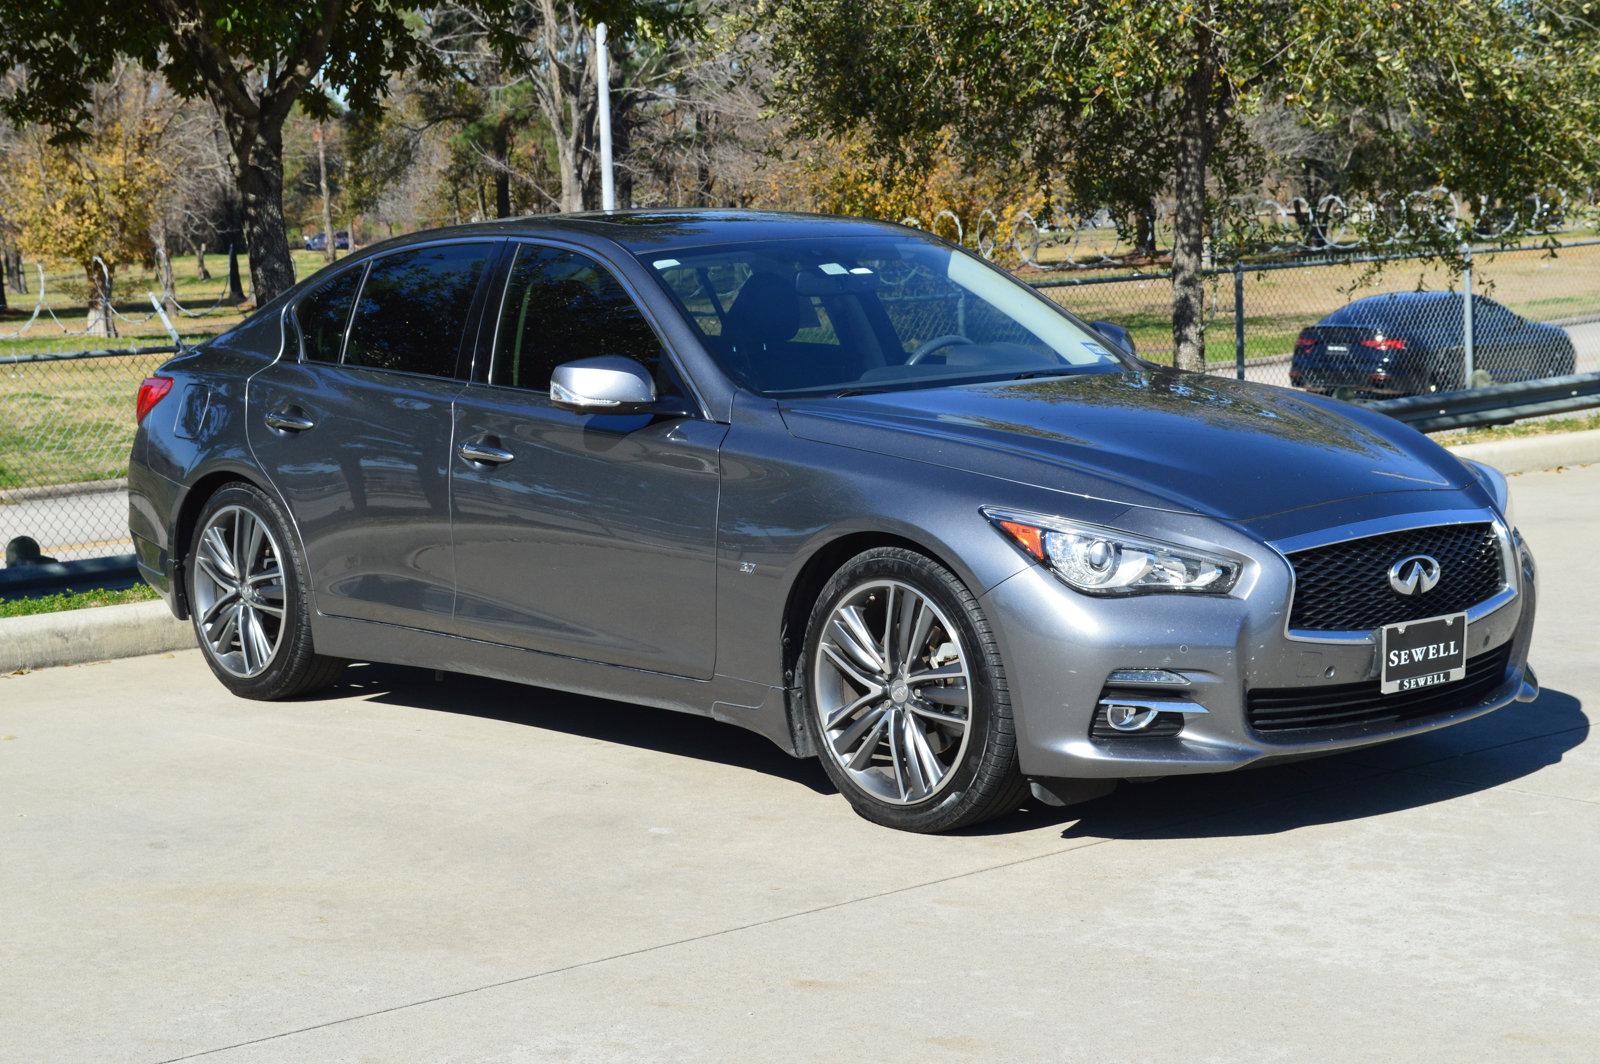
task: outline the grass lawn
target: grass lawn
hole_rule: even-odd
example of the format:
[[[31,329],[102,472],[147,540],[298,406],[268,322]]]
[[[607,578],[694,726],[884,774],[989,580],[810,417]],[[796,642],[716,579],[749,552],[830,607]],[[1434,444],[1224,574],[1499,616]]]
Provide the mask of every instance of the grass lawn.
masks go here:
[[[69,594],[54,594],[34,598],[0,599],[0,619],[23,616],[58,612],[83,608],[113,605],[152,600],[158,597],[157,592],[147,585],[141,583],[124,590],[98,590]]]
[[[1418,263],[1394,262],[1376,276],[1366,276],[1361,264],[1310,267],[1247,273],[1244,280],[1245,312],[1245,353],[1247,360],[1290,354],[1299,331],[1355,299],[1384,292],[1449,289],[1460,284],[1460,277],[1437,267],[1421,268]],[[1600,245],[1570,249],[1555,257],[1534,251],[1475,256],[1474,289],[1539,322],[1600,313]],[[1045,289],[1046,294],[1085,319],[1112,321],[1130,330],[1141,354],[1162,361],[1171,355],[1171,285],[1164,279]],[[1207,362],[1228,364],[1236,358],[1233,278],[1227,275],[1208,280]],[[1029,281],[1062,276],[1027,271]]]
[[[170,343],[168,334],[149,302],[148,292],[160,292],[156,274],[137,265],[117,271],[114,281],[115,303],[118,311],[134,321],[117,319],[117,338],[82,336],[87,322],[87,280],[81,272],[62,263],[45,264],[45,305],[60,322],[44,311],[20,337],[13,336],[29,318],[38,299],[39,279],[35,265],[28,265],[28,294],[7,293],[10,312],[0,316],[0,355],[131,347]],[[186,255],[173,259],[176,298],[183,307],[201,314],[196,317],[181,315],[172,322],[186,342],[194,343],[224,331],[243,319],[241,308],[217,304],[227,287],[227,256],[214,254],[207,257],[211,280],[199,281],[193,256]],[[296,276],[306,278],[325,264],[321,252],[292,251]],[[248,262],[241,257],[241,270],[248,290]]]
[[[1433,438],[1443,445],[1449,446],[1545,435],[1564,432],[1600,430],[1600,411],[1580,416],[1524,421],[1502,426],[1437,434]]]

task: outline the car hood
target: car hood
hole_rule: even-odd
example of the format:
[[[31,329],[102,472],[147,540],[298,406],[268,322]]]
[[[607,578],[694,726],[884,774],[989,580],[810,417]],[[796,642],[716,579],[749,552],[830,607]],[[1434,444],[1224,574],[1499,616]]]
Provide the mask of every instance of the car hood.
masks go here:
[[[1151,506],[1241,521],[1326,502],[1381,493],[1469,488],[1472,478],[1459,461],[1424,436],[1383,415],[1339,402],[1268,386],[1152,369],[1022,381],[916,389],[838,398],[794,400],[782,405],[786,425],[798,436],[1133,505]]]

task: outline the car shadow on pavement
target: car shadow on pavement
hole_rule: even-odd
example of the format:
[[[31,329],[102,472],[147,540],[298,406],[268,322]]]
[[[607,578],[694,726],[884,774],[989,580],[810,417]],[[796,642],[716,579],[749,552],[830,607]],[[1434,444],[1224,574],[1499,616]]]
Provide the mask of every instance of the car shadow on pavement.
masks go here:
[[[1304,827],[1372,817],[1452,799],[1520,780],[1556,762],[1590,736],[1590,723],[1579,698],[1547,688],[1536,702],[1511,706],[1484,717],[1443,730],[1328,757],[1212,775],[1176,776],[1139,784],[1125,783],[1107,797],[1065,808],[1034,804],[1014,815],[973,829],[975,833],[1006,833],[1060,824],[1063,838],[1144,839],[1197,838],[1271,834]]]
[[[826,795],[837,792],[816,760],[793,758],[763,737],[739,727],[705,717],[561,692],[527,685],[450,673],[437,680],[433,671],[404,666],[359,663],[350,665],[335,685],[307,699],[364,697],[371,702],[473,716],[523,725],[752,770],[794,782]]]

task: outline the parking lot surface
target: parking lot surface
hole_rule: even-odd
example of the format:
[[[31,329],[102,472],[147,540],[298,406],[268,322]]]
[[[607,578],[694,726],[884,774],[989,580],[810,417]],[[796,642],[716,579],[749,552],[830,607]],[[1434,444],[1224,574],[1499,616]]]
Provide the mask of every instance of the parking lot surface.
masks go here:
[[[1600,467],[1513,478],[1519,520],[1541,563],[1541,610],[1533,657],[1543,697],[1445,732],[1316,762],[1132,786],[1075,809],[1030,809],[961,837],[914,837],[874,827],[854,816],[814,762],[793,761],[758,737],[706,720],[503,684],[361,665],[324,697],[279,705],[231,699],[193,651],[0,678],[0,1061],[1000,1060],[1595,1060],[1600,980],[1600,754],[1589,725],[1600,699]]]

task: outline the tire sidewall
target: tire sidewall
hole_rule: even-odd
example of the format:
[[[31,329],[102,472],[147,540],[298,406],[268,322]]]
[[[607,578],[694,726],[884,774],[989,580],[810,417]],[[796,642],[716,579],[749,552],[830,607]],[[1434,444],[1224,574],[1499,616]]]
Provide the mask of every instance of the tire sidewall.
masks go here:
[[[801,662],[801,707],[805,726],[827,774],[858,813],[876,822],[901,829],[923,831],[938,830],[961,819],[972,798],[972,787],[996,738],[997,694],[1003,693],[1003,681],[992,655],[992,644],[982,638],[972,613],[977,604],[963,601],[960,582],[942,566],[918,554],[895,548],[881,548],[864,553],[844,565],[825,585],[810,614]],[[885,802],[858,786],[827,748],[813,693],[814,666],[824,625],[838,603],[861,584],[876,580],[893,580],[909,585],[932,600],[956,628],[967,658],[970,699],[967,746],[952,778],[939,793],[914,804],[898,805]]]

